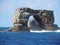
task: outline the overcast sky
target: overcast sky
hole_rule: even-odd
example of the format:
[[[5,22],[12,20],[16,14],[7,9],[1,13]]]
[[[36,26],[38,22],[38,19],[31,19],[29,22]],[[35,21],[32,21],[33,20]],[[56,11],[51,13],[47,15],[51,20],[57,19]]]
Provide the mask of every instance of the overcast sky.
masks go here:
[[[37,9],[41,10],[42,9],[53,10],[54,11],[55,23],[56,24],[60,27],[60,0],[0,0],[0,27],[12,27],[13,25],[13,19],[14,11],[18,8],[24,7],[28,7],[33,9]]]

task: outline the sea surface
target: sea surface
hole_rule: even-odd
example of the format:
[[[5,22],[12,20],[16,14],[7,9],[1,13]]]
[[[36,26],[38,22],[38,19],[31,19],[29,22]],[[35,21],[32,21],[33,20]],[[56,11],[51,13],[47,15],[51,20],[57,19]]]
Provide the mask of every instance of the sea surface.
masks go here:
[[[32,32],[0,32],[0,45],[60,45],[60,32],[44,32],[40,33]]]
[[[7,30],[13,27],[0,27],[0,30]]]

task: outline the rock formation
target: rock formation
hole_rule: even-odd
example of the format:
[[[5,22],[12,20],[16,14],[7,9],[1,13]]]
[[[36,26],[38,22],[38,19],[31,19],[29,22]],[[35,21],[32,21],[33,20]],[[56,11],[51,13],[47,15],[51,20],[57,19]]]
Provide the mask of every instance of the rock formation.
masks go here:
[[[30,16],[32,15],[36,21],[35,22],[37,22],[39,24],[39,27],[41,28],[41,31],[42,29],[45,29],[45,30],[55,30],[55,29],[58,29],[58,26],[54,24],[54,15],[52,10],[34,10],[29,8],[20,8],[16,10],[14,14],[14,28],[13,28],[13,31],[27,31],[28,32],[30,31],[30,29],[27,24]],[[33,20],[34,21],[34,20]],[[34,25],[33,26],[34,26]]]
[[[32,17],[32,19],[29,18],[28,22],[28,26],[30,29],[31,30],[37,31],[38,29],[38,31],[41,30],[42,30],[38,22]]]

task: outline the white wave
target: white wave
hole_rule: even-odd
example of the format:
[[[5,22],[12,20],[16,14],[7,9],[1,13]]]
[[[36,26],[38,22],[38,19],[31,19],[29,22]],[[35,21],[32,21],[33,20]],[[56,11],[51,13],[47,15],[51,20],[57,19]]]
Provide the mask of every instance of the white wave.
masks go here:
[[[50,31],[46,30],[48,31],[44,30],[40,31],[37,30],[33,31],[35,30],[30,30],[30,32],[34,32],[38,33],[45,32],[60,32],[60,30],[52,31]]]
[[[40,33],[47,32],[60,32],[60,30],[53,31],[45,30],[40,30],[42,31],[36,30],[30,30],[30,32]],[[2,31],[0,31],[1,32],[9,32],[6,30]]]

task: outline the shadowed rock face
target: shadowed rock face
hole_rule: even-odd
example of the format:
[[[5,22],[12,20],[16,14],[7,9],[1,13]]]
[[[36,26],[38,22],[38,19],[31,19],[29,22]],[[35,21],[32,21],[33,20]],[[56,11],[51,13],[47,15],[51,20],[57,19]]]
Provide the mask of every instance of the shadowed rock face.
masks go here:
[[[20,8],[16,10],[14,16],[14,27],[13,31],[30,31],[30,29],[27,25],[27,23],[29,19],[30,16],[32,15],[34,18],[36,23],[37,22],[38,23],[40,28],[42,29],[40,30],[44,29],[47,30],[51,30],[55,29],[53,30],[58,29],[58,26],[54,24],[54,18],[53,11],[49,10],[35,10],[28,8]],[[33,21],[34,21],[34,20],[33,19]]]

